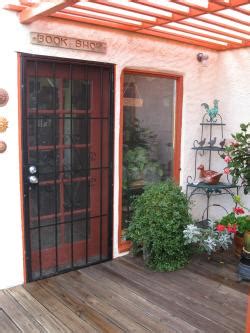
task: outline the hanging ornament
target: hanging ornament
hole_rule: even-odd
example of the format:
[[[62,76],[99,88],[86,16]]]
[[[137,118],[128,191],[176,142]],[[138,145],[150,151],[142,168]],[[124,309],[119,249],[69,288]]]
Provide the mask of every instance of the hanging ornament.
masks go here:
[[[2,88],[0,88],[0,105],[1,107],[6,105],[8,103],[9,97],[9,96],[6,90]]]
[[[128,82],[125,83],[125,86],[123,96],[123,106],[132,107],[143,107],[143,99],[142,99],[138,88],[136,82],[133,82],[133,78],[131,77],[130,77]]]
[[[0,117],[0,132],[5,132],[7,130],[8,126],[8,120],[6,118],[2,117]]]
[[[0,153],[4,153],[5,152],[7,148],[7,144],[3,141],[0,141]]]

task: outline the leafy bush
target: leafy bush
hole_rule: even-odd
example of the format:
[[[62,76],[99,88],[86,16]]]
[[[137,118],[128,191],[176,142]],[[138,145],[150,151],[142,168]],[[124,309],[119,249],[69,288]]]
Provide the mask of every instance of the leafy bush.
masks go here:
[[[233,182],[238,182],[241,178],[243,181],[244,191],[246,195],[250,189],[250,121],[249,123],[240,125],[240,131],[232,135],[234,141],[228,146],[226,146],[226,151],[227,155],[224,160],[228,163],[228,168],[233,178]]]
[[[184,244],[184,240],[183,231],[187,225],[193,222],[188,211],[188,203],[186,198],[179,187],[174,182],[169,180],[169,181],[148,186],[142,194],[136,198],[133,204],[133,211],[132,220],[128,229],[128,237],[133,243],[133,250],[135,254],[142,251],[147,258],[146,263],[150,268],[159,271],[172,271],[183,267],[189,260],[191,252],[191,247]]]

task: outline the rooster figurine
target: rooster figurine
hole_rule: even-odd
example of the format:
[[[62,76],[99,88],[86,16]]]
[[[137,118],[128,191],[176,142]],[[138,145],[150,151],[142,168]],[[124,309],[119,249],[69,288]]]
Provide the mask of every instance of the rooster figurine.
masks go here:
[[[213,103],[214,103],[214,107],[213,108],[209,108],[209,105],[206,103],[202,103],[201,106],[203,106],[208,114],[211,120],[213,120],[217,115],[219,111],[218,106],[219,100],[215,99]]]
[[[200,181],[211,185],[217,185],[220,179],[223,174],[212,170],[205,170],[204,165],[201,164],[197,169],[200,170]]]

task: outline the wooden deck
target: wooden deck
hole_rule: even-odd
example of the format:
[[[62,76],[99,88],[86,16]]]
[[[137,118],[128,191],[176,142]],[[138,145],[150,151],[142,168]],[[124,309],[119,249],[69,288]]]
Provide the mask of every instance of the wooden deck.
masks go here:
[[[235,273],[236,261],[232,258],[228,263],[222,264],[199,257],[195,258],[185,269],[171,273],[156,273],[144,268],[140,258],[133,258],[127,256],[112,261],[29,284],[25,287],[21,286],[2,291],[0,291],[0,332],[6,333],[19,332],[48,332],[52,333],[63,332],[152,332],[156,333],[167,332],[187,333],[192,332],[221,333],[226,332],[243,333],[245,329],[247,300],[250,284],[246,282],[237,283]]]

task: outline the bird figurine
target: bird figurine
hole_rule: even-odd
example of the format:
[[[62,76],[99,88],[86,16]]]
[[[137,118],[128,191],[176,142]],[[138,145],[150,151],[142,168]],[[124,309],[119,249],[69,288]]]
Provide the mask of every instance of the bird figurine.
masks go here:
[[[212,138],[208,143],[208,145],[213,146],[214,146],[216,142],[216,138],[215,136],[213,140]]]
[[[221,148],[224,148],[226,140],[225,137],[220,143]]]
[[[207,184],[214,185],[218,184],[218,183],[220,179],[223,174],[216,171],[210,170],[205,170],[204,165],[202,164],[196,169],[200,170],[200,174],[199,178],[201,182],[203,182]]]
[[[199,142],[198,143],[200,147],[203,147],[206,141],[206,138],[205,138]]]
[[[215,99],[213,102],[214,104],[213,108],[210,108],[208,104],[206,103],[202,103],[201,106],[203,106],[208,114],[210,118],[210,122],[211,121],[215,118],[216,118],[217,115],[219,111],[218,106],[219,100]]]

